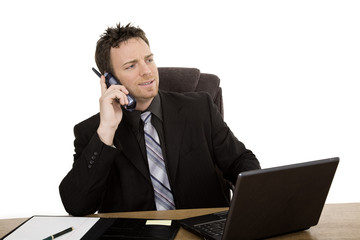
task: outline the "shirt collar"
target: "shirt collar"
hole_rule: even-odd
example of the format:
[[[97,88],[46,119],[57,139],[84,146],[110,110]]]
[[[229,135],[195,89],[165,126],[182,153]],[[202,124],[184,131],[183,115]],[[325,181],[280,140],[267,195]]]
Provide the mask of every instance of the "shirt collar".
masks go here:
[[[135,110],[131,112],[128,111],[123,108],[123,113],[126,120],[134,130],[138,130],[141,117],[141,111]],[[154,98],[150,105],[146,111],[149,111],[162,121],[162,109],[161,102],[159,94],[157,94]]]
[[[148,111],[149,111],[162,121],[162,108],[160,98],[158,93],[154,98],[152,102],[147,110]]]

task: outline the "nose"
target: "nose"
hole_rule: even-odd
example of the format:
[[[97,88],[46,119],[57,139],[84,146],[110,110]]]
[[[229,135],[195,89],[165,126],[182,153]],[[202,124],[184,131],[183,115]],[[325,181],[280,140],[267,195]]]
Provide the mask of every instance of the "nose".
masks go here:
[[[151,74],[151,72],[152,72],[150,68],[146,63],[147,62],[143,62],[139,65],[141,65],[140,68],[140,74],[141,76],[145,76]]]

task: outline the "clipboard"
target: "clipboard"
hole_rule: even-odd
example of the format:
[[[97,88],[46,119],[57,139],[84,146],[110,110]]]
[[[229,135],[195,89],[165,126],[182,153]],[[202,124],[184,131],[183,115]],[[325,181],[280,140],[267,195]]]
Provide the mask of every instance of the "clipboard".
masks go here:
[[[71,240],[76,240],[80,239],[98,222],[100,218],[96,217],[83,217],[61,216],[44,216],[40,215],[38,216],[34,215],[2,238],[4,240],[16,240],[20,239],[35,240],[43,239],[54,234],[63,230],[69,227],[73,227],[75,229],[62,237],[62,239]]]

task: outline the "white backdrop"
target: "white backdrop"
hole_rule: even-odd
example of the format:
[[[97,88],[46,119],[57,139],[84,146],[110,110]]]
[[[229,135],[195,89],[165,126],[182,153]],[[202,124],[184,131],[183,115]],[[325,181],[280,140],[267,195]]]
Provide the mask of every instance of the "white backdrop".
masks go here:
[[[224,96],[225,120],[239,139],[256,154],[263,167],[268,167],[338,156],[341,161],[328,198],[327,203],[360,202],[359,175],[360,118],[359,109],[360,96],[357,82],[360,78],[360,1],[341,0],[261,1],[155,1],[28,1],[1,1],[0,6],[0,55],[1,77],[0,104],[1,108],[0,141],[0,218],[25,217],[37,214],[65,214],[58,192],[58,184],[73,165],[73,125],[98,111],[99,86],[98,79],[90,68],[95,66],[94,55],[96,41],[108,26],[114,26],[117,22],[126,23],[131,22],[143,28],[148,35],[157,66],[198,67],[202,72],[215,73],[220,77]]]

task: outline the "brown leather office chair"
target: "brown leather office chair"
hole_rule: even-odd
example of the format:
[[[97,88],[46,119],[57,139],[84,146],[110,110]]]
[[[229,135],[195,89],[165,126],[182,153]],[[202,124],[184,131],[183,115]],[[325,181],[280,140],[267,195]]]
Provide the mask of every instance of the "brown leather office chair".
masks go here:
[[[222,90],[220,86],[220,79],[216,75],[212,74],[205,73],[201,73],[199,69],[195,68],[171,67],[158,67],[159,77],[159,89],[167,91],[182,92],[196,92],[203,91],[209,93],[222,116],[224,119],[224,111],[222,94]],[[233,190],[233,186],[230,181],[224,180],[224,184],[225,194],[229,196],[229,199],[231,199],[231,195],[230,190]],[[222,172],[217,168],[218,175],[222,177]]]
[[[223,118],[224,116],[224,110],[223,105],[222,90],[220,86],[220,79],[216,75],[212,74],[205,73],[201,73],[199,69],[195,68],[169,67],[158,67],[160,81],[159,86],[160,90],[179,92],[197,92],[201,91],[208,92],[212,98]]]

